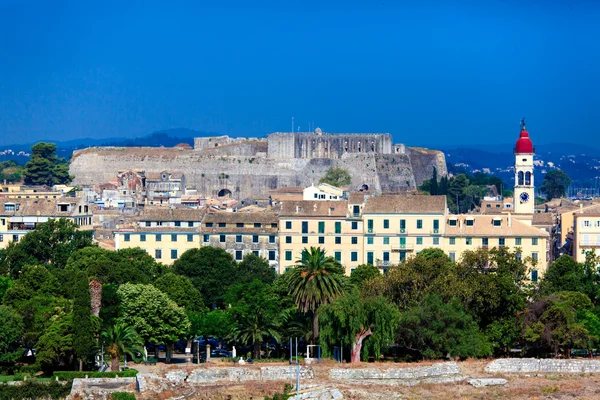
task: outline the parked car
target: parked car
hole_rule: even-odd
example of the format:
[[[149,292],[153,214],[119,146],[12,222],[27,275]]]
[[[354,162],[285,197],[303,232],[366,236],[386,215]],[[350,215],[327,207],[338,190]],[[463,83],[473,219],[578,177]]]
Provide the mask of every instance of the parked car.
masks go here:
[[[213,349],[215,350],[211,350],[210,355],[212,357],[218,358],[219,357],[228,357],[232,354],[228,351],[223,349]]]

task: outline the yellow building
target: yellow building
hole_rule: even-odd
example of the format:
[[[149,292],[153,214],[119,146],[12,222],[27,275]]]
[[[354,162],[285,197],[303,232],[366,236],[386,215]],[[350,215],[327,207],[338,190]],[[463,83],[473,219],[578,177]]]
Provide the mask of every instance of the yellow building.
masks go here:
[[[281,273],[293,265],[301,256],[303,249],[313,246],[323,248],[346,268],[346,273],[349,274],[352,269],[363,263],[363,226],[360,212],[363,198],[360,204],[353,204],[348,201],[321,201],[317,200],[305,201],[283,201],[281,205],[279,237],[279,269]],[[356,205],[357,214],[351,213]]]
[[[66,218],[74,222],[82,229],[92,229],[92,213],[89,205],[82,198],[62,197],[57,198],[0,198],[0,249],[7,247],[10,242],[15,241],[19,241],[22,237],[35,228],[37,224],[46,222],[50,219]]]
[[[147,208],[131,228],[114,230],[115,250],[139,247],[144,250],[157,261],[169,265],[173,263],[181,254],[190,249],[200,247],[201,237],[201,223],[204,211],[186,208],[182,209],[160,208]]]
[[[364,240],[364,262],[381,268],[384,273],[390,265],[396,265],[405,259],[411,254],[415,254],[425,248],[442,246],[442,238],[445,232],[445,218],[447,214],[446,196],[402,195],[382,195],[368,198],[362,212]]]
[[[572,246],[573,250],[572,255],[575,260],[579,262],[585,262],[585,252],[591,251],[597,254],[600,247],[600,205],[596,205],[584,208],[583,208],[578,212],[573,214],[573,241]]]
[[[537,281],[539,275],[543,275],[547,267],[547,243],[549,236],[548,232],[539,229],[519,220],[509,215],[449,215],[446,219],[446,224],[442,247],[452,260],[458,261],[464,252],[476,250],[480,248],[508,247],[513,250],[519,249],[520,257],[528,257],[533,260],[530,275],[532,281]]]

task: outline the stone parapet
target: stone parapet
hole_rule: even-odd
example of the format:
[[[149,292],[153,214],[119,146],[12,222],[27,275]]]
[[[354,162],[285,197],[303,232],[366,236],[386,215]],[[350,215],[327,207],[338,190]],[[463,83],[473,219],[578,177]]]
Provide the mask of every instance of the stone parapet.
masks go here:
[[[465,379],[456,363],[452,362],[447,362],[424,367],[408,368],[390,368],[386,369],[370,368],[334,368],[330,370],[330,377],[332,380],[345,381],[356,384],[379,384],[402,385],[414,385],[420,383],[439,383],[456,381]]]
[[[523,359],[511,358],[506,359],[498,359],[491,362],[485,367],[485,371],[489,373],[600,373],[600,360],[569,360],[539,359],[527,358]]]

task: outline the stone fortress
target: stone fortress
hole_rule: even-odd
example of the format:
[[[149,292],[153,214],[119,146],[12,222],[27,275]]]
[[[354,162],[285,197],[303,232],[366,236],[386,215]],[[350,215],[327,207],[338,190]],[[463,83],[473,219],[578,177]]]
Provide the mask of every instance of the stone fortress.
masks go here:
[[[196,188],[199,194],[215,197],[228,195],[235,199],[244,199],[250,197],[265,197],[269,190],[286,187],[306,187],[317,183],[330,167],[346,169],[353,178],[349,190],[369,190],[374,193],[399,192],[414,189],[432,176],[432,171],[435,166],[439,176],[444,176],[447,172],[444,154],[440,151],[408,147],[401,144],[393,144],[392,135],[385,133],[355,134],[351,133],[329,134],[318,128],[313,132],[278,132],[270,134],[265,138],[232,138],[228,136],[194,138],[194,149],[180,147],[168,148],[144,147],[94,147],[75,151],[70,164],[70,173],[75,176],[74,183],[78,185],[92,185],[106,182],[115,177],[117,170],[137,169],[149,172],[158,172],[166,170],[178,170],[184,172],[188,186]]]

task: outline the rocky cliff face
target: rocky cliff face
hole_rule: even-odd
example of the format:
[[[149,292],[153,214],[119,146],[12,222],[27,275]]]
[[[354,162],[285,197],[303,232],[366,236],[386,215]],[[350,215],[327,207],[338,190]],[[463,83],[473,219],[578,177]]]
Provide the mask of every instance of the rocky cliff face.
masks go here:
[[[117,170],[141,169],[147,172],[159,172],[163,170],[181,170],[185,174],[187,185],[196,188],[201,195],[214,196],[222,189],[229,189],[237,200],[248,197],[266,195],[271,188],[306,186],[317,183],[331,166],[348,170],[352,177],[351,190],[359,190],[364,184],[376,192],[393,192],[413,189],[431,176],[433,167],[436,167],[440,176],[446,173],[446,165],[444,156],[442,152],[423,149],[407,148],[406,154],[348,153],[337,159],[318,158],[308,159],[291,158],[285,159],[267,158],[263,152],[257,152],[254,156],[222,154],[223,150],[210,152],[186,149],[164,148],[136,148],[98,147],[75,151],[70,166],[70,173],[75,176],[74,183],[80,185],[92,185],[106,182],[115,177]]]

